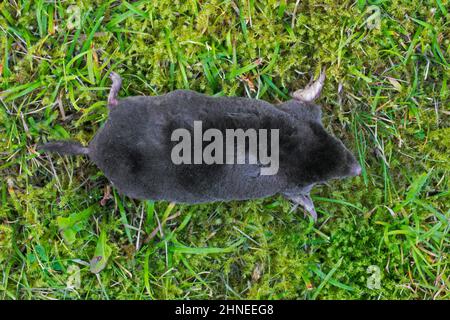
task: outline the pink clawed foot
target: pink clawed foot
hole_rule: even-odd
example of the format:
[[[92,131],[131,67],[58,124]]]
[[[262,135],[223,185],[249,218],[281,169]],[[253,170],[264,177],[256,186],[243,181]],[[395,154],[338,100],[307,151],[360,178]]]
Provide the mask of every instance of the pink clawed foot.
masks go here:
[[[121,77],[116,73],[115,72],[111,72],[109,76],[109,77],[112,81],[112,83],[108,98],[108,106],[117,106],[119,101],[118,100],[118,93],[121,87],[122,81]]]

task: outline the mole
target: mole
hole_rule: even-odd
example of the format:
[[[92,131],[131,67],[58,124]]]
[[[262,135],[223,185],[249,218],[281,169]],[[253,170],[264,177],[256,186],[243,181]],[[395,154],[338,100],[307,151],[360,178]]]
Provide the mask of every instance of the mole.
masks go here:
[[[263,198],[280,194],[293,202],[295,208],[299,205],[317,221],[317,215],[310,193],[313,186],[326,181],[359,175],[361,168],[352,153],[336,138],[326,132],[321,121],[321,108],[314,102],[319,96],[325,81],[325,71],[322,70],[317,80],[291,94],[292,99],[277,105],[262,100],[239,97],[219,97],[209,96],[189,90],[176,90],[160,96],[133,96],[119,99],[118,94],[122,81],[119,75],[113,72],[109,75],[112,83],[108,98],[109,118],[86,147],[75,141],[68,140],[52,141],[38,146],[38,150],[70,155],[86,155],[96,164],[119,193],[135,199],[165,200],[177,203],[191,204]]]

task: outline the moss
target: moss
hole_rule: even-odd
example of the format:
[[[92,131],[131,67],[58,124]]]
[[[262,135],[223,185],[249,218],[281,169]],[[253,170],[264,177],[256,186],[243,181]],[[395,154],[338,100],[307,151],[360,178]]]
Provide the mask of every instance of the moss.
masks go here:
[[[427,142],[422,146],[421,151],[429,155],[432,160],[443,170],[450,171],[450,160],[448,155],[450,154],[450,128],[444,128],[431,131],[428,136]]]

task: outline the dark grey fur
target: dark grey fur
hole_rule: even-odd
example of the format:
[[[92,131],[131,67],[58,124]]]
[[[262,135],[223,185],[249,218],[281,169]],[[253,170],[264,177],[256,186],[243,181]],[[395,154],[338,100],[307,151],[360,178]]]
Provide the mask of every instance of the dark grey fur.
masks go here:
[[[111,106],[109,118],[102,129],[97,133],[87,148],[73,142],[51,142],[42,146],[41,149],[64,154],[87,154],[94,163],[101,169],[118,191],[132,198],[142,199],[165,200],[189,204],[221,201],[255,199],[280,194],[303,206],[316,219],[316,214],[309,193],[314,184],[324,182],[330,179],[350,176],[358,174],[360,169],[354,157],[341,142],[327,133],[321,123],[321,112],[319,106],[293,99],[277,106],[261,100],[232,97],[213,97],[186,90],[177,90],[164,95],[151,97],[137,96],[117,100],[117,105]],[[191,131],[194,120],[201,120],[203,124],[203,132],[209,128],[215,128],[224,132],[225,128],[230,129],[280,129],[280,158],[279,170],[276,175],[260,175],[260,166],[247,164],[228,165],[208,164],[174,165],[171,160],[171,149],[178,142],[171,142],[171,134],[174,129],[185,128]]]

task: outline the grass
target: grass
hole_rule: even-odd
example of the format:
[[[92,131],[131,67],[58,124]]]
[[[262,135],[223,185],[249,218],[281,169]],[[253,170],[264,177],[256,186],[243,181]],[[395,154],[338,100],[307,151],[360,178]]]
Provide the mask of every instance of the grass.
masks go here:
[[[450,21],[448,0],[422,1],[274,1],[71,1],[15,0],[0,3],[0,91],[0,299],[263,299],[449,299],[450,137]],[[303,86],[326,65],[328,78],[321,100],[326,128],[353,149],[363,168],[362,176],[314,188],[313,195],[320,218],[316,225],[301,212],[289,213],[290,204],[280,197],[251,201],[189,206],[128,199],[107,188],[107,179],[84,157],[40,156],[35,150],[37,143],[53,139],[71,138],[87,143],[107,117],[108,71],[119,72],[125,81],[120,96],[162,94],[178,88],[188,88],[212,95],[247,96],[276,103],[289,99],[289,93]],[[380,15],[380,25],[374,29],[372,15]],[[368,285],[380,274],[380,288]]]

